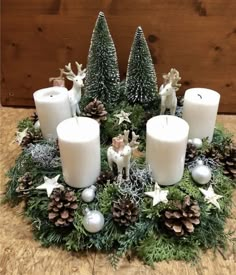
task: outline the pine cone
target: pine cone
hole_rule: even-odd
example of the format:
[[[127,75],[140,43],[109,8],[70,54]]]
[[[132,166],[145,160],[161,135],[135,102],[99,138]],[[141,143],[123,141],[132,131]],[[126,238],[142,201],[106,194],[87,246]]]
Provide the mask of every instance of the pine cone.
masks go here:
[[[128,226],[135,223],[137,221],[138,217],[138,208],[136,204],[136,203],[131,200],[126,198],[127,199],[121,199],[117,202],[114,202],[113,205],[112,210],[113,220],[121,226]]]
[[[192,162],[193,161],[194,161],[198,154],[197,149],[195,145],[191,143],[188,143],[187,146],[185,158],[185,162],[186,166],[187,164]]]
[[[75,211],[78,207],[77,202],[77,198],[74,192],[69,189],[65,190],[57,189],[55,189],[50,197],[50,202],[48,206],[48,210],[49,212],[48,217],[51,222],[52,222],[57,226],[62,227],[66,227],[72,224],[74,217]]]
[[[112,171],[103,171],[105,172],[101,172],[100,176],[97,179],[97,183],[103,185],[105,185],[108,181],[112,182],[115,178],[115,177]]]
[[[107,118],[107,111],[106,111],[104,106],[101,101],[95,99],[89,103],[84,109],[84,112],[87,117],[90,117],[96,120],[100,123],[101,121],[105,121]]]
[[[38,116],[36,112],[35,111],[31,117],[30,115],[30,119],[34,125],[38,120]]]
[[[42,138],[42,133],[38,131],[33,131],[35,132],[27,132],[27,134],[23,139],[20,145],[23,147],[25,147],[29,144],[34,144],[41,140],[42,140],[43,136]]]
[[[211,146],[211,147],[207,149],[204,153],[206,158],[209,158],[213,160],[214,162],[219,163],[220,163],[220,159],[221,155],[219,152],[219,150],[213,146]]]
[[[223,166],[223,171],[224,175],[225,175],[231,178],[232,179],[236,179],[236,146],[233,144],[229,145],[231,146],[226,146],[223,154],[220,158],[220,160]]]
[[[16,191],[18,193],[22,193],[24,195],[28,195],[33,182],[32,181],[32,177],[30,173],[28,172],[26,172],[23,176],[18,179],[18,181],[19,185],[17,186]]]
[[[194,227],[200,223],[200,208],[197,201],[191,201],[190,197],[186,196],[184,199],[183,203],[178,202],[176,206],[178,208],[175,210],[165,210],[163,216],[164,223],[165,227],[177,236],[182,236],[188,233],[190,233],[194,232]]]

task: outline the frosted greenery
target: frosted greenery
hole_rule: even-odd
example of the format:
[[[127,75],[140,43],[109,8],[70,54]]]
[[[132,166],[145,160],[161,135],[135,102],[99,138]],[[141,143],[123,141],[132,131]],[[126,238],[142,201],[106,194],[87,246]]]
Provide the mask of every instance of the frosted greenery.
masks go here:
[[[107,23],[104,14],[100,12],[93,32],[89,51],[87,65],[87,72],[85,84],[85,96],[91,99],[96,98],[109,105],[110,103],[115,102],[119,99],[119,95],[118,91],[120,80],[118,64],[115,46],[111,37]]]
[[[129,103],[134,103],[147,104],[154,101],[156,99],[158,91],[156,75],[150,52],[141,27],[138,27],[135,35],[130,54],[128,64],[126,83],[126,92],[128,99]]]

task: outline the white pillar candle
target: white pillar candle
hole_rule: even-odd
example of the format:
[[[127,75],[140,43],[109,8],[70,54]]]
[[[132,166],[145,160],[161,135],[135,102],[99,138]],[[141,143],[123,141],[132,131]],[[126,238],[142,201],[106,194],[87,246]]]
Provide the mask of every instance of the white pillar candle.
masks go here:
[[[188,122],[190,128],[189,133],[189,139],[196,138],[204,138],[208,137],[209,142],[211,142],[213,137],[214,130],[219,103],[220,99],[220,94],[215,91],[209,89],[203,88],[194,88],[188,89],[185,93],[184,98],[183,119]]]
[[[172,185],[180,181],[183,175],[185,159],[189,128],[188,124],[182,119],[174,116],[165,115],[162,115],[151,118],[147,123],[146,156],[147,162],[150,166],[154,179],[161,185]]]
[[[63,175],[66,182],[69,185],[76,188],[82,188],[87,187],[95,183],[97,178],[100,174],[101,167],[100,154],[100,131],[98,122],[90,118],[82,117],[78,117],[76,118],[72,118],[65,120],[58,125],[57,130],[58,137],[59,143],[60,154],[62,165]]]
[[[50,88],[41,89],[33,93],[36,109],[38,115],[43,136],[47,139],[53,139],[57,138],[56,128],[59,123],[64,120],[71,117],[71,112],[68,94],[68,90],[63,87],[48,87]]]

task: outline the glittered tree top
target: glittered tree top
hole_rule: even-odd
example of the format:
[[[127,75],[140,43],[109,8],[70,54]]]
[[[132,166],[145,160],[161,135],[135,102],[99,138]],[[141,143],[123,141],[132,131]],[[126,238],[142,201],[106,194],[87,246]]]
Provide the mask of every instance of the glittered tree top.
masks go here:
[[[85,85],[85,95],[91,99],[97,98],[107,105],[118,100],[119,98],[118,89],[120,81],[119,71],[117,58],[115,46],[111,37],[107,23],[104,15],[101,11],[98,16],[92,36],[89,52],[87,66],[87,73]]]
[[[150,102],[154,101],[157,96],[158,90],[157,86],[157,82],[154,65],[153,66],[151,55],[146,41],[141,27],[138,27],[136,31],[129,58],[128,65],[126,83],[126,92],[129,102],[134,104],[135,103],[146,104]]]

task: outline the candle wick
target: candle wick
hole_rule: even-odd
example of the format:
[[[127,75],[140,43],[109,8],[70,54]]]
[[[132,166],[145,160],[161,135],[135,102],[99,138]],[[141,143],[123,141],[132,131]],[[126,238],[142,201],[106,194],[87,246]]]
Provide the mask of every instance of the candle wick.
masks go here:
[[[202,100],[202,96],[200,94],[196,94],[201,98]]]
[[[168,126],[168,117],[166,115],[166,123]]]

